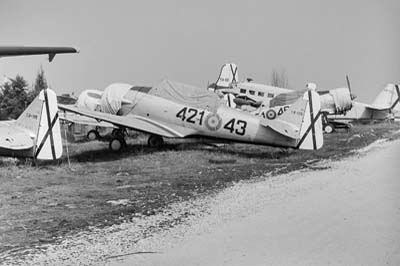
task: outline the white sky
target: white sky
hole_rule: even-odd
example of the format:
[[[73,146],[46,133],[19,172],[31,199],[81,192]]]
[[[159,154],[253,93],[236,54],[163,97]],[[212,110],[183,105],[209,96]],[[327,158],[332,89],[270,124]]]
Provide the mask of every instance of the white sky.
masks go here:
[[[400,0],[365,0],[247,1],[176,0],[172,1],[60,1],[48,0],[36,1],[0,0],[0,45],[73,45],[80,49],[80,55],[57,55],[52,64],[48,63],[46,56],[0,58],[0,75],[14,76],[19,73],[32,83],[41,64],[51,86],[58,93],[74,91],[78,93],[84,89],[103,89],[112,82],[122,82],[140,85],[153,85],[166,78],[202,87],[216,80],[222,63],[235,62],[239,67],[239,76],[251,75],[257,82],[268,83],[273,69],[286,70],[291,88],[303,88],[307,82],[315,82],[319,88],[324,89],[345,86],[345,74],[349,75],[354,92],[360,101],[370,102],[387,83],[400,83]]]

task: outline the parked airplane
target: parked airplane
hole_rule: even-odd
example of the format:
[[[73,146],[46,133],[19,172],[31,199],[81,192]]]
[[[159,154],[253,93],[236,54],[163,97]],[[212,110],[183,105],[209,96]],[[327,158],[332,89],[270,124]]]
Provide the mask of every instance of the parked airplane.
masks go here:
[[[62,144],[58,112],[56,93],[50,89],[44,89],[40,93],[28,107],[16,120],[6,121],[0,121],[0,155],[4,156],[19,157],[32,157],[41,160],[52,160],[60,158],[62,154]]]
[[[388,120],[400,117],[399,107],[400,91],[398,84],[388,84],[380,93],[371,104],[367,104],[358,102],[353,102],[353,108],[344,115],[329,115],[329,118],[335,121],[355,121],[366,122]]]
[[[53,47],[33,46],[0,46],[0,57],[18,56],[37,55],[48,54],[49,56],[49,61],[51,62],[54,58],[56,54],[72,53],[76,53],[80,52],[76,49],[72,47]]]
[[[112,125],[112,124],[101,121],[100,122],[95,119],[67,112],[60,112],[60,117],[61,121],[68,124],[68,129],[70,133],[79,139],[80,136],[86,134],[86,140],[95,140],[101,138],[101,133],[107,133],[117,128]],[[80,93],[78,99],[74,102],[77,107],[94,111],[101,111],[100,109],[101,105],[100,104],[103,92],[98,90],[85,90]]]
[[[222,66],[217,82],[210,85],[208,89],[224,96],[228,106],[240,108],[251,112],[256,115],[260,115],[264,118],[271,120],[284,113],[304,92],[304,90],[299,91],[267,85],[255,83],[251,81],[239,82],[238,71],[236,64],[230,63]],[[351,93],[349,88],[338,88],[327,91],[316,91],[320,95],[321,105],[321,110],[325,120],[327,114],[339,114],[344,113],[351,109],[354,97]],[[306,89],[316,90],[316,85],[313,83],[308,83]]]
[[[63,105],[59,105],[60,109],[111,123],[120,128],[123,133],[125,128],[144,132],[150,134],[148,141],[149,146],[158,146],[163,144],[163,137],[176,138],[202,137],[265,145],[303,149],[318,149],[322,147],[323,141],[319,96],[315,92],[309,91],[289,108],[287,112],[275,120],[266,120],[248,113],[230,108],[215,94],[189,85],[166,80],[153,87],[139,87],[126,84],[112,84],[104,91],[111,96],[106,102],[105,106],[109,109],[107,113],[92,111],[81,108]],[[121,149],[125,143],[123,134],[119,134],[110,141],[110,149],[116,151]],[[117,91],[126,93],[111,93]]]

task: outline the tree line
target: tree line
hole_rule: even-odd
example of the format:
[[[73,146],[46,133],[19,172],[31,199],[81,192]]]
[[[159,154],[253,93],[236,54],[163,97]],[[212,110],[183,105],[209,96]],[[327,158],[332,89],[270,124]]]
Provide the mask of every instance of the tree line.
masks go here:
[[[19,117],[26,108],[35,98],[39,94],[42,89],[47,88],[48,85],[45,77],[43,68],[40,68],[37,74],[34,84],[31,86],[29,86],[27,81],[20,75],[16,75],[15,79],[8,78],[4,84],[0,86],[0,120],[6,120],[15,119]]]

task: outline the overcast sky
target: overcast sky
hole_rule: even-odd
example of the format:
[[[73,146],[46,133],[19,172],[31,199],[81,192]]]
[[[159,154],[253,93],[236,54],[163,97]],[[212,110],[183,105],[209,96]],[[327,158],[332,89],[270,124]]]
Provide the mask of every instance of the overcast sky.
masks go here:
[[[234,62],[238,65],[240,77],[251,76],[259,83],[270,83],[272,69],[286,70],[291,88],[303,88],[307,82],[315,82],[319,88],[332,88],[346,86],[345,75],[349,75],[353,89],[360,101],[370,102],[376,96],[386,83],[400,83],[400,0],[363,0],[251,1],[184,0],[180,1],[62,1],[48,0],[36,1],[0,0],[0,45],[72,45],[81,49],[78,55],[58,55],[52,63],[48,63],[46,56],[0,59],[0,74],[14,77],[18,72],[32,83],[41,64],[44,68],[46,76],[51,86],[58,93],[74,91],[78,93],[84,89],[103,89],[112,82],[122,82],[141,85],[153,85],[166,78],[202,87],[216,80],[221,65],[226,62]]]

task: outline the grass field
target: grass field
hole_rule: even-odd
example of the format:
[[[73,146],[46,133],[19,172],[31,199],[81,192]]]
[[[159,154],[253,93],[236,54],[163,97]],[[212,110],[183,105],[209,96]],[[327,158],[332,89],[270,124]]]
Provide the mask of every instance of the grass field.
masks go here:
[[[32,166],[30,161],[5,158],[0,161],[0,254],[9,256],[19,256],[30,248],[36,248],[48,243],[61,241],[66,234],[71,234],[94,227],[102,227],[130,220],[133,216],[152,215],[160,211],[173,202],[187,200],[206,193],[214,193],[241,180],[256,179],[265,174],[274,175],[308,167],[312,167],[313,163],[327,159],[340,160],[352,155],[359,149],[381,138],[395,139],[400,137],[398,124],[378,124],[353,127],[350,132],[342,131],[325,136],[325,145],[320,151],[286,150],[262,146],[239,144],[232,144],[215,147],[197,143],[171,140],[161,149],[147,148],[145,138],[139,137],[128,141],[128,148],[120,154],[113,153],[108,150],[108,144],[96,141],[69,145],[71,164],[70,168],[65,157],[57,163],[40,163],[36,166]]]

